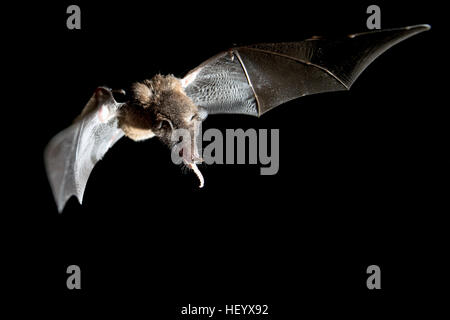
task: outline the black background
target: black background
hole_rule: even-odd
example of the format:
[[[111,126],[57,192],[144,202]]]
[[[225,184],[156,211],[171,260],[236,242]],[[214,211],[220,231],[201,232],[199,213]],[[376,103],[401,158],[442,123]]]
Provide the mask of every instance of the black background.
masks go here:
[[[249,2],[227,1],[201,3],[160,1],[120,2],[61,1],[57,4],[36,3],[13,9],[19,16],[10,23],[7,38],[12,41],[7,62],[21,71],[13,81],[15,103],[6,107],[17,114],[20,123],[9,126],[7,147],[17,155],[7,169],[21,174],[8,181],[8,203],[13,204],[3,213],[18,229],[7,236],[6,249],[12,255],[3,262],[15,272],[5,276],[13,285],[12,297],[28,297],[37,303],[28,308],[60,316],[122,315],[127,319],[140,317],[179,319],[181,305],[270,304],[270,318],[283,319],[310,314],[317,318],[340,315],[357,318],[398,314],[422,308],[422,295],[429,294],[444,275],[440,243],[438,198],[443,195],[436,157],[440,103],[429,96],[435,90],[432,47],[438,23],[434,13],[443,9],[426,2],[419,6],[405,1],[393,3],[380,2],[383,28],[429,23],[433,29],[400,43],[376,60],[360,77],[350,91],[308,96],[288,103],[258,118],[230,115],[210,116],[203,128],[280,128],[280,169],[276,176],[260,176],[258,165],[214,165],[201,167],[207,183],[204,189],[197,189],[198,182],[192,173],[184,173],[170,161],[170,151],[155,139],[139,143],[122,138],[95,167],[87,185],[83,207],[72,197],[62,215],[58,214],[44,170],[42,152],[49,139],[72,122],[98,85],[120,88],[159,73],[181,76],[212,55],[236,45],[299,40],[315,35],[338,35],[366,31],[368,0],[353,4],[304,3],[300,1]],[[370,292],[366,287],[366,267],[374,263],[382,267],[382,290]],[[66,268],[73,263],[82,269],[82,290],[69,291],[66,287]],[[82,30],[66,29],[66,7],[72,3],[81,6]],[[30,311],[21,305],[16,311]]]

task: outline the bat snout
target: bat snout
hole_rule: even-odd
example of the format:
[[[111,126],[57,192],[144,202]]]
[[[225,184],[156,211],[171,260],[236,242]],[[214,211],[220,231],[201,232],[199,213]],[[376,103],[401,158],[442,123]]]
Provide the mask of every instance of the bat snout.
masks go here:
[[[177,153],[178,151],[178,155],[182,160],[182,162],[186,165],[194,164],[198,164],[203,162],[203,160],[200,156],[196,147],[192,145],[184,143],[183,144],[183,141],[176,143],[172,148],[176,150]]]

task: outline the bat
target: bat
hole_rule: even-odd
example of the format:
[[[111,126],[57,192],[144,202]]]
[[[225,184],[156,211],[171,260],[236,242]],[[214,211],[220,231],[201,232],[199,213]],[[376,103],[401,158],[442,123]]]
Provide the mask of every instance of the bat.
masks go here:
[[[369,64],[381,54],[394,45],[414,35],[430,29],[430,25],[416,25],[400,28],[372,31],[333,38],[313,37],[300,42],[267,43],[236,47],[220,53],[207,60],[181,78],[170,75],[157,74],[153,78],[132,84],[129,100],[120,103],[115,100],[112,90],[105,87],[97,88],[85,107],[72,125],[52,138],[44,152],[44,160],[47,174],[59,213],[63,210],[65,203],[74,194],[81,205],[86,184],[93,167],[114,144],[123,136],[139,141],[157,137],[170,148],[178,147],[183,164],[193,170],[200,181],[200,188],[205,183],[197,164],[202,162],[195,143],[198,125],[210,114],[244,114],[258,117],[283,103],[302,96],[325,92],[348,90]],[[189,131],[192,140],[173,141],[172,134],[177,128]]]

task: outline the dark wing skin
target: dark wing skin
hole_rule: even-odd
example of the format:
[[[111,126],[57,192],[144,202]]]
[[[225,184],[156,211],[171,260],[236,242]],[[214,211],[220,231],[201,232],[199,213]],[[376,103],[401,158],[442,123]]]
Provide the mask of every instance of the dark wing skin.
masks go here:
[[[59,212],[62,211],[68,199],[74,194],[81,204],[83,195],[88,178],[94,166],[103,156],[112,145],[125,134],[118,126],[117,112],[122,104],[115,101],[110,90],[105,88],[98,88],[90,99],[80,115],[72,125],[58,134],[50,141],[45,150],[44,155],[45,164],[48,177]]]
[[[182,81],[186,94],[200,107],[204,108],[208,114],[227,113],[238,113],[259,116],[271,109],[288,101],[305,95],[333,91],[348,90],[354,82],[369,64],[381,54],[394,45],[414,35],[429,29],[429,25],[419,25],[401,28],[381,30],[349,35],[343,38],[331,39],[313,38],[298,42],[260,44],[243,47],[238,47],[216,55],[188,73]]]

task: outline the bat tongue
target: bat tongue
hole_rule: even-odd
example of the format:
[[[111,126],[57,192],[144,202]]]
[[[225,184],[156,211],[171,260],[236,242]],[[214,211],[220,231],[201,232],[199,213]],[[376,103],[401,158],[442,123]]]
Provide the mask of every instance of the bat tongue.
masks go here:
[[[199,153],[197,147],[195,138],[191,140],[191,144],[187,145],[183,145],[181,149],[181,154],[183,158],[183,161],[187,167],[194,171],[194,172],[199,180],[200,184],[199,183],[199,188],[203,188],[204,184],[204,178],[197,166],[197,163],[199,163],[203,162],[203,160],[199,155]]]
[[[199,188],[203,188],[204,184],[204,179],[202,174],[195,163],[190,163],[189,162],[188,167],[193,170],[199,180],[200,184],[199,183]]]

